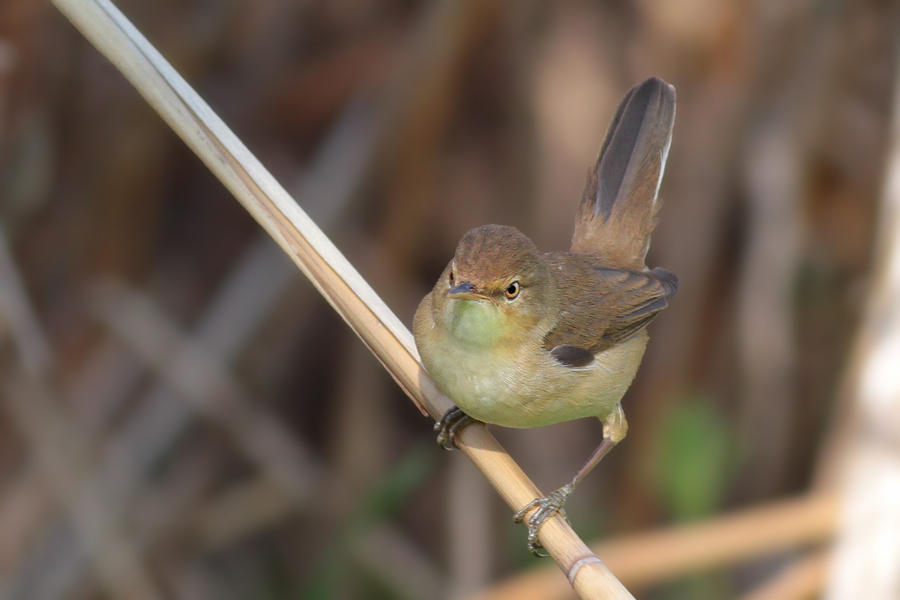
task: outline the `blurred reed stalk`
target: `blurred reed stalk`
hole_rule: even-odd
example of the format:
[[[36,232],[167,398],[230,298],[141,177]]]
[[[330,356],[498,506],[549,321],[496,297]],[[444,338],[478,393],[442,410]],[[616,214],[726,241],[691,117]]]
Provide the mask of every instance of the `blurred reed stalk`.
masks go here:
[[[110,503],[104,489],[95,484],[92,476],[96,469],[88,436],[78,427],[73,425],[55,398],[48,382],[54,359],[8,249],[5,236],[0,233],[0,320],[10,328],[9,332],[19,356],[19,369],[0,386],[6,411],[34,454],[37,464],[87,550],[91,555],[98,580],[110,597],[119,600],[158,600],[162,598],[140,549],[134,545],[124,531],[119,515],[109,509]],[[6,598],[6,589],[0,585],[0,595]],[[0,337],[8,333],[0,330]]]
[[[755,589],[741,597],[741,600],[773,600],[812,599],[820,596],[831,558],[831,551],[826,549],[817,551],[795,561],[776,575]]]
[[[828,600],[859,598],[878,600],[896,598],[900,585],[900,450],[900,371],[897,364],[900,351],[900,60],[900,48],[895,42],[894,91],[890,133],[877,234],[874,246],[873,276],[869,291],[864,319],[857,337],[848,385],[853,403],[851,415],[837,414],[835,426],[844,439],[832,440],[829,450],[836,472],[840,474],[843,497],[841,521],[824,596]]]
[[[605,557],[605,561],[621,580],[633,588],[643,588],[689,575],[729,566],[776,553],[815,545],[832,538],[837,524],[838,499],[835,493],[815,493],[795,498],[774,502],[694,523],[627,535],[594,546],[595,553]],[[484,592],[470,596],[471,600],[565,600],[571,592],[548,569],[535,569],[511,578]]]
[[[85,37],[129,79],[142,95],[276,241],[371,350],[421,410],[438,419],[453,404],[439,392],[420,366],[411,334],[329,240],[238,139],[137,30],[112,4],[104,0],[54,0],[54,4],[72,21]],[[541,529],[540,542],[568,576],[573,587],[582,598],[633,598],[629,592],[588,548],[559,515]],[[460,437],[460,448],[478,467],[514,511],[541,494],[482,424],[467,428]]]

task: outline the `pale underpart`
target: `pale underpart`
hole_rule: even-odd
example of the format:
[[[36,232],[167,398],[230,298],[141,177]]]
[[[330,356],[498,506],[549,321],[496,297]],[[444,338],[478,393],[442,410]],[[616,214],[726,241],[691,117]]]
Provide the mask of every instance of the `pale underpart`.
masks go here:
[[[509,322],[509,315],[487,300],[451,300],[442,307],[447,327],[435,327],[435,304],[430,293],[421,304],[415,318],[415,330],[422,361],[435,382],[465,413],[481,421],[514,428],[528,428],[592,416],[604,419],[613,411],[634,379],[648,340],[647,331],[643,329],[627,340],[597,354],[590,366],[579,368],[564,366],[542,347],[542,338],[554,325],[550,316],[534,328],[524,330]]]

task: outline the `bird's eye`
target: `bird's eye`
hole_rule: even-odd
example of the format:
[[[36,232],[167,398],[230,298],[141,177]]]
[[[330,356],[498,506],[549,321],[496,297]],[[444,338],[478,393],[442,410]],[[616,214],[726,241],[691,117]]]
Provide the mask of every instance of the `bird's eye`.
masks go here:
[[[505,292],[505,296],[510,300],[515,299],[518,295],[520,291],[520,285],[518,281],[514,281],[506,288]]]
[[[452,269],[449,274],[449,283],[451,287],[453,286],[455,279],[454,273]]]

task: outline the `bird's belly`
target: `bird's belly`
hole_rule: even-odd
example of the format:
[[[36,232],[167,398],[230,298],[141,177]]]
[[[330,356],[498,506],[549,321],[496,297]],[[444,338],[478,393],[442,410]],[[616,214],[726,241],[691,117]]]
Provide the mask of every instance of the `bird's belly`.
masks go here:
[[[590,416],[604,418],[615,408],[634,378],[647,342],[647,333],[642,332],[627,341],[600,354],[588,368],[572,369],[561,365],[545,351],[501,353],[459,346],[451,341],[441,345],[444,355],[438,364],[425,364],[439,387],[466,413],[479,420],[508,427],[525,428],[545,425]]]

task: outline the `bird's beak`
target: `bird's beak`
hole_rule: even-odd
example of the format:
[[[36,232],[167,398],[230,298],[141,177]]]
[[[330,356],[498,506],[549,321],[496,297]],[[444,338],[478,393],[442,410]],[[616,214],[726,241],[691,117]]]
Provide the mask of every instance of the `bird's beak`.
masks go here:
[[[485,295],[478,292],[472,284],[468,282],[464,282],[450,289],[447,296],[452,299],[471,300],[485,300],[490,299]]]

